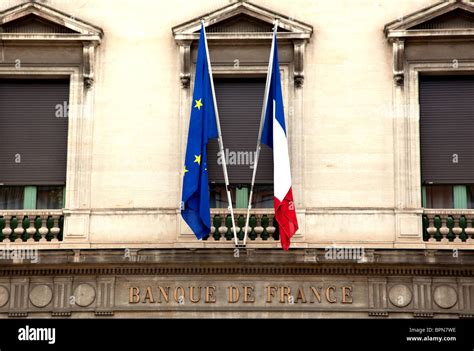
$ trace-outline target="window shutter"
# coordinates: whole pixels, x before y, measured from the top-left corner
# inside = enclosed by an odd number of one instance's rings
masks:
[[[0,184],[9,185],[32,185],[65,184],[66,172],[68,119],[66,114],[68,109],[69,99],[69,80],[35,80],[17,79],[15,80],[0,80]]]
[[[474,183],[474,76],[427,76],[421,77],[419,90],[420,110],[421,163],[422,180],[423,184],[463,184]]]
[[[229,78],[227,79],[214,79],[221,126],[223,136],[224,148],[228,150],[228,171],[230,184],[251,184],[254,160],[262,107],[265,83],[265,78]],[[257,184],[273,184],[273,156],[271,150],[262,144],[256,179]],[[217,140],[212,140],[208,146],[208,160],[209,182],[224,183],[222,165],[217,162],[219,149]]]

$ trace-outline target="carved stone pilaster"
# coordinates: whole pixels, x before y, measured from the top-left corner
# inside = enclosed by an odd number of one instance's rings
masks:
[[[9,317],[26,317],[29,302],[28,299],[29,282],[29,278],[19,278],[15,277],[17,278],[12,278],[10,288],[10,296]]]
[[[305,40],[296,40],[293,42],[294,46],[294,79],[295,87],[300,88],[304,85],[304,57],[306,42]]]
[[[97,277],[97,298],[95,314],[99,316],[111,316],[114,314],[113,309],[115,302],[115,277]]]
[[[404,82],[404,72],[405,50],[405,41],[397,39],[393,43],[393,75],[395,83],[399,86],[403,86]]]
[[[55,316],[65,316],[70,315],[70,311],[73,305],[72,294],[72,284],[73,280],[72,277],[54,277],[53,308],[52,314]]]
[[[464,278],[458,278],[458,283],[459,305],[459,309],[466,319],[468,315],[474,315],[474,308],[472,298],[474,294],[474,285],[472,281],[468,279]]]
[[[369,308],[377,311],[386,310],[387,308],[387,278],[380,278],[368,278],[368,296]]]
[[[414,277],[413,280],[413,296],[414,308],[421,313],[428,311],[432,309],[432,279],[428,277]]]
[[[94,76],[95,54],[95,49],[96,43],[92,42],[84,42],[83,47],[83,75],[85,87],[89,89],[93,86],[94,80]]]
[[[191,45],[192,41],[188,40],[179,42],[180,54],[180,79],[182,88],[188,88],[190,84],[190,80],[191,74],[190,72],[191,68]]]

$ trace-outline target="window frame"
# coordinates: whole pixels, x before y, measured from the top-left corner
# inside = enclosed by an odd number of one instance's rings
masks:
[[[401,198],[408,208],[422,208],[421,187],[421,154],[420,131],[419,86],[421,74],[434,73],[444,75],[474,75],[474,54],[473,59],[460,61],[455,66],[452,61],[442,62],[431,61],[423,62],[408,62],[408,79],[405,80],[406,102],[398,100],[397,105],[402,108],[406,106],[406,116],[403,120],[397,119],[399,128],[405,129],[405,145],[399,141],[398,146],[395,151],[396,157],[402,161],[397,171],[398,176],[406,170],[406,191],[401,193]]]
[[[86,89],[81,67],[61,67],[57,66],[31,67],[26,66],[19,69],[12,67],[4,66],[0,67],[0,78],[18,79],[25,78],[33,79],[38,78],[61,78],[68,77],[70,86],[69,98],[67,159],[64,212],[66,216],[65,225],[65,238],[69,235],[75,238],[88,238],[88,225],[90,214],[90,178],[92,167],[92,114],[91,116],[93,98],[91,89]],[[68,222],[74,226],[72,232],[68,232]]]
[[[297,151],[303,149],[303,137],[297,138],[299,130],[303,128],[302,101],[301,89],[296,89],[294,81],[291,77],[294,63],[280,63],[280,73],[282,81],[282,91],[285,115],[285,121],[287,128],[293,187],[295,194],[297,212],[299,215],[299,220],[305,214],[303,194],[303,172],[302,153]],[[180,155],[177,159],[175,167],[179,170],[184,162],[184,156],[189,126],[189,120],[191,111],[192,95],[194,88],[195,67],[194,63],[191,68],[191,78],[189,86],[181,89],[180,100],[179,120],[180,140]],[[214,78],[240,78],[262,76],[266,77],[268,70],[268,65],[262,65],[242,66],[237,69],[231,67],[227,64],[218,62],[212,62],[212,72]],[[185,238],[194,238],[194,234],[190,231],[182,220],[180,220],[178,211],[179,236]],[[304,226],[300,224],[300,229],[294,238],[302,238],[304,234]],[[293,111],[302,111],[298,114]],[[272,207],[267,209],[272,212]]]
[[[192,95],[192,88],[195,67],[192,61],[192,54],[198,39],[202,21],[206,27],[244,15],[253,19],[257,22],[263,22],[273,27],[274,19],[279,18],[278,25],[282,30],[278,32],[277,37],[281,46],[285,45],[291,55],[287,63],[280,59],[280,67],[282,71],[282,85],[285,108],[285,116],[288,129],[288,139],[292,176],[292,182],[300,230],[294,236],[301,239],[304,235],[305,221],[304,178],[303,174],[304,148],[304,118],[303,114],[304,69],[305,49],[313,34],[313,26],[248,2],[236,2],[185,22],[172,28],[173,35],[177,45],[179,82],[181,86],[179,94],[179,120],[178,130],[181,138],[175,165],[177,171],[181,178],[178,184],[182,183],[182,167],[190,114],[190,107]],[[214,76],[242,74],[247,75],[267,75],[269,55],[272,37],[272,32],[250,30],[239,32],[213,32],[207,34],[208,43]],[[234,67],[237,55],[231,59],[221,57],[213,60],[213,48],[232,48],[237,52],[246,44],[268,49],[267,57],[253,57],[247,61],[240,60],[238,67]],[[194,235],[180,218],[179,191],[177,197],[176,219],[178,228],[178,239],[194,240]]]

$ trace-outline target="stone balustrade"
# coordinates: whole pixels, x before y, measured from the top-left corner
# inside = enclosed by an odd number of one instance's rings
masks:
[[[253,209],[250,216],[248,230],[248,242],[255,241],[279,240],[279,234],[278,225],[274,219],[273,209]],[[233,240],[233,235],[232,222],[230,212],[226,209],[211,209],[211,234],[203,240],[214,241]],[[238,240],[243,240],[245,231],[245,226],[247,210],[245,209],[234,209],[234,215]]]
[[[423,216],[423,240],[430,242],[442,242],[446,243],[451,242],[470,242],[474,241],[474,210],[429,209],[425,209]]]
[[[62,241],[64,219],[62,210],[6,210],[0,212],[0,242],[4,244],[12,242],[18,243],[23,242],[55,242]]]

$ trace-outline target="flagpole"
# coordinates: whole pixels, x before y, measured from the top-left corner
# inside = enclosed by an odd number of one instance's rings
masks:
[[[218,135],[218,139],[221,156],[224,177],[229,208],[231,216],[232,222],[233,233],[234,237],[235,245],[238,246],[238,241],[235,222],[234,213],[232,203],[231,194],[229,188],[229,182],[227,170],[226,159],[224,149],[221,129],[218,109],[214,86],[210,57],[207,42],[207,38],[204,24],[204,20],[201,20],[204,35],[204,39],[206,51],[208,66],[210,77],[211,91],[212,91],[214,107],[217,123]],[[214,229],[218,231],[218,228]]]
[[[267,75],[266,85],[264,94],[264,98],[258,135],[255,160],[253,167],[253,172],[250,192],[247,212],[245,226],[244,235],[243,246],[245,246],[247,241],[249,221],[250,217],[250,213],[252,206],[252,200],[255,182],[256,175],[261,148],[261,136],[263,128],[268,101],[273,67],[273,59],[274,51],[276,43],[276,37],[278,26],[278,19],[276,19],[274,25],[272,43],[271,47],[269,63]]]

